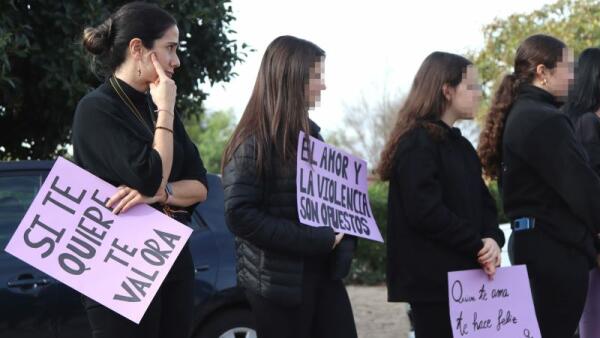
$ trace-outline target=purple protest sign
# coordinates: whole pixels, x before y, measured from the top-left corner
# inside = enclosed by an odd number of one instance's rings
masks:
[[[383,239],[373,216],[368,198],[367,169],[367,163],[363,160],[353,156],[337,148],[310,136],[306,137],[304,133],[300,132],[297,155],[297,202],[299,219],[304,224],[317,227],[326,226],[332,227],[335,231],[373,240],[383,242]]]
[[[579,338],[595,338],[600,337],[600,270],[596,268],[590,271],[589,280],[589,285],[585,307],[580,321],[579,332]]]
[[[521,265],[497,269],[494,280],[490,280],[482,269],[452,272],[448,272],[448,283],[450,310],[450,318],[454,337],[501,338],[509,337],[514,338],[540,338],[541,336],[535,312],[526,266]]]
[[[104,206],[106,200],[116,192],[116,188],[66,160],[59,157],[5,250],[9,253],[129,319],[138,323],[192,232],[190,228],[174,220],[145,204],[136,206],[123,214],[115,215]]]

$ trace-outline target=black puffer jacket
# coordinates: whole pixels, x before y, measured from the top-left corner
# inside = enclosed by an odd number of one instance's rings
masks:
[[[301,224],[298,219],[296,196],[296,160],[286,164],[274,158],[272,165],[265,164],[265,168],[269,168],[266,174],[261,177],[257,175],[254,138],[249,138],[236,150],[230,162],[225,166],[223,176],[226,221],[230,229],[236,236],[237,272],[240,285],[266,298],[283,305],[299,305],[302,299],[302,278],[307,261],[318,261],[324,258],[328,260],[329,278],[342,279],[348,272],[356,242],[355,238],[346,238],[332,251],[335,238],[334,231],[329,227],[313,227]],[[318,137],[319,128],[311,121],[311,135]]]

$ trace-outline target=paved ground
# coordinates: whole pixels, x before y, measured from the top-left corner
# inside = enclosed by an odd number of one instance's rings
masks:
[[[353,308],[359,338],[407,338],[410,326],[406,310],[408,304],[400,303],[387,303],[387,291],[385,286],[348,286],[347,288]]]

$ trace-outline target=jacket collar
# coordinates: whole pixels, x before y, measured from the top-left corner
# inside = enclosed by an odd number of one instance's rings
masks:
[[[320,133],[321,129],[313,120],[309,119],[309,131],[311,135],[312,136],[314,137]]]
[[[451,127],[441,120],[434,120],[433,123],[439,126],[446,131],[449,136],[453,138],[457,138],[457,139],[462,137],[462,134],[459,128],[455,127]]]
[[[563,104],[557,100],[555,96],[543,89],[533,85],[529,84],[525,84],[518,88],[518,98],[528,98],[534,100],[539,101],[550,104],[558,108]]]

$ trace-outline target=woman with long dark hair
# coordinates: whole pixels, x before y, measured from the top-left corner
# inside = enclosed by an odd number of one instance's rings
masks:
[[[479,151],[486,176],[499,179],[505,212],[510,219],[514,238],[514,263],[527,265],[537,317],[543,338],[565,338],[573,336],[584,306],[588,284],[588,271],[596,260],[597,235],[600,225],[600,181],[587,162],[583,149],[577,141],[569,118],[559,110],[561,100],[565,99],[572,78],[572,53],[562,41],[548,35],[533,35],[523,41],[517,49],[513,73],[505,76],[495,94],[480,141]]]
[[[588,48],[581,53],[577,63],[574,85],[569,94],[568,100],[563,109],[571,119],[575,126],[576,136],[585,148],[592,167],[597,174],[600,175],[600,48]]]
[[[571,119],[574,124],[576,137],[583,146],[588,156],[589,162],[596,174],[600,175],[600,48],[588,48],[581,53],[576,66],[575,81],[563,110]],[[600,333],[596,325],[600,307],[595,298],[598,292],[596,284],[590,284],[586,303],[580,324],[580,334],[582,338],[600,336]],[[600,270],[595,270],[590,275],[590,283],[597,283]]]
[[[435,51],[425,59],[418,71],[406,100],[399,112],[397,121],[382,153],[378,173],[383,180],[389,180],[387,255],[387,274],[388,300],[394,302],[410,302],[414,317],[416,338],[452,338],[452,332],[449,312],[447,274],[451,271],[482,268],[491,277],[500,263],[500,248],[504,243],[504,236],[498,226],[496,206],[482,178],[481,166],[475,150],[471,144],[454,125],[457,120],[472,119],[479,106],[481,92],[476,68],[463,56]]]
[[[325,54],[323,50],[311,42],[290,36],[282,36],[275,39],[266,49],[252,94],[242,117],[223,155],[223,177],[226,219],[228,226],[236,236],[239,284],[243,286],[257,321],[258,336],[264,338],[357,337],[351,306],[342,279],[348,272],[355,243],[353,238],[336,235],[331,227],[310,227],[299,222],[296,199],[296,152],[300,130],[319,138],[319,127],[309,119],[308,112],[319,101],[320,92],[325,88],[322,76]]]
[[[206,199],[207,191],[206,171],[195,146],[188,136],[175,110],[176,86],[171,77],[179,66],[177,52],[179,34],[176,22],[170,14],[155,5],[142,2],[132,2],[121,7],[99,26],[85,28],[82,44],[99,62],[107,77],[105,82],[81,99],[75,112],[72,137],[75,163],[119,188],[117,193],[109,199],[107,206],[117,214],[124,213],[137,204],[145,203],[169,214],[180,222],[189,223],[191,212],[196,204]],[[192,326],[194,269],[190,251],[186,244],[138,325],[89,298],[83,297],[94,338],[146,338],[157,337],[182,338],[189,337]]]

